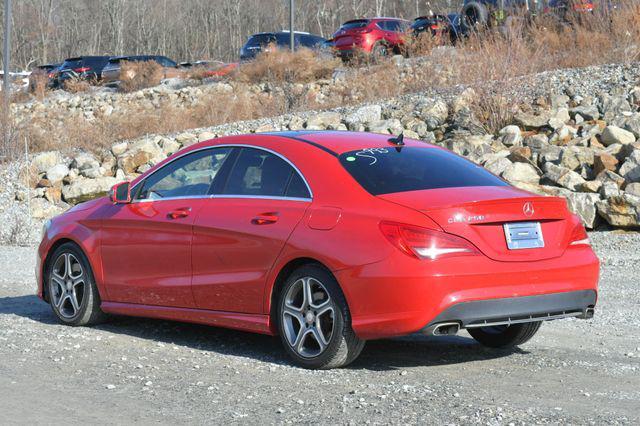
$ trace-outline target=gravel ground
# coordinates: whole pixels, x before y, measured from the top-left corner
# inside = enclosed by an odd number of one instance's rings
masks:
[[[639,424],[640,415],[640,234],[592,233],[595,248],[602,259],[601,294],[594,320],[584,321],[571,319],[546,323],[534,339],[515,352],[497,352],[480,347],[466,334],[442,338],[416,336],[368,343],[361,357],[349,368],[330,371],[309,371],[290,366],[277,339],[220,329],[161,321],[121,318],[95,328],[71,328],[58,325],[49,307],[34,296],[34,248],[0,246],[0,360],[0,422],[5,423],[54,424],[63,423],[223,423],[416,423],[439,424]]]

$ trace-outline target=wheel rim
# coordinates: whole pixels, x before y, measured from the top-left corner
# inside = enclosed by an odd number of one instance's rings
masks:
[[[83,302],[86,288],[85,274],[81,264],[73,254],[69,253],[64,253],[56,259],[53,265],[50,278],[50,285],[52,301],[55,308],[59,314],[65,318],[72,318],[77,315]]]
[[[334,329],[334,317],[335,311],[333,302],[323,284],[315,278],[305,277],[297,280],[289,289],[285,297],[281,315],[286,339],[290,347],[299,355],[306,358],[316,357],[324,352],[332,338]]]

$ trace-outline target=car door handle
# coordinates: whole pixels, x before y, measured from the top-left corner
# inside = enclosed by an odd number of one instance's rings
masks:
[[[266,213],[260,214],[253,218],[251,222],[256,225],[264,225],[276,223],[279,219],[278,212],[268,212],[270,213]]]
[[[179,208],[172,211],[168,213],[168,217],[171,219],[176,219],[188,217],[191,211],[191,207],[182,207],[184,208]]]

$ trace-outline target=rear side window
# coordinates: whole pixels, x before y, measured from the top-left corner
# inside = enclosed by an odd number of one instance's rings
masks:
[[[372,148],[348,152],[340,155],[340,161],[343,166],[365,190],[374,195],[420,190],[461,187],[482,186],[509,186],[504,181],[472,162],[445,150],[434,148],[404,147],[398,151],[395,147],[388,148]]]
[[[369,21],[367,20],[352,20],[354,21],[349,21],[345,23],[341,26],[340,30],[346,30],[362,28],[366,27],[369,23]]]
[[[252,148],[242,148],[242,149],[230,174],[226,185],[222,193],[226,195],[253,196],[263,196],[309,198],[310,195],[303,180],[295,169],[283,159],[269,152]]]
[[[267,45],[271,43],[275,43],[276,39],[275,35],[271,34],[259,34],[261,35],[257,35],[251,36],[247,42],[247,46],[263,46]]]

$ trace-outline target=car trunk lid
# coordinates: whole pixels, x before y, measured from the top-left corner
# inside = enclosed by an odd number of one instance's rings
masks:
[[[444,231],[464,238],[471,242],[488,257],[495,260],[508,262],[541,260],[561,256],[568,244],[571,232],[566,202],[563,198],[538,196],[509,186],[496,186],[494,187],[467,187],[434,189],[383,194],[380,198],[421,211],[438,224]],[[511,235],[516,239],[519,233],[524,238],[530,238],[525,233],[518,230],[518,225],[525,224],[526,231],[534,232],[538,228],[542,233],[543,247],[514,249],[508,247],[506,224],[511,228]]]

